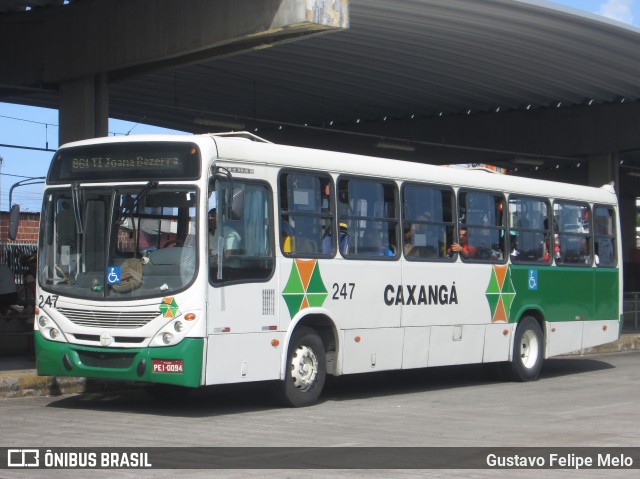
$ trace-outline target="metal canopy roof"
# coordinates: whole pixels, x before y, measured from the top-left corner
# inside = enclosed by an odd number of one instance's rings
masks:
[[[368,122],[454,114],[519,109],[637,101],[640,96],[640,30],[545,1],[502,0],[350,0],[350,29],[270,47],[266,45],[247,53],[125,78],[110,77],[110,113],[113,117],[195,132],[257,127],[267,137],[270,130],[308,124],[328,128],[351,128]],[[57,91],[44,91],[3,98],[7,101],[57,107]],[[60,4],[57,0],[24,1],[0,0],[0,13],[13,4]]]
[[[640,96],[640,30],[579,13],[550,3],[505,0],[350,0],[351,25],[348,30],[168,71],[152,73],[114,83],[111,90],[111,110],[114,115],[138,121],[144,114],[146,120],[189,131],[195,130],[194,119],[200,115],[235,118],[244,122],[254,119],[278,123],[326,125],[329,121],[350,123],[383,118],[484,111],[576,104],[637,100]]]

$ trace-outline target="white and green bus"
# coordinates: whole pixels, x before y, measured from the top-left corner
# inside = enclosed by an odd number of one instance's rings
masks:
[[[612,186],[595,188],[488,173],[272,144],[249,134],[185,136],[132,136],[87,140],[64,145],[55,153],[46,180],[39,241],[35,336],[38,374],[113,379],[182,388],[268,380],[285,404],[305,407],[319,398],[326,376],[474,363],[493,363],[512,380],[537,380],[544,358],[617,340],[622,318],[622,279],[617,199]]]

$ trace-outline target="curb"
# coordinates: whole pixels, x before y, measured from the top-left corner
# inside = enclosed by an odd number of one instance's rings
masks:
[[[636,350],[640,350],[640,334],[623,334],[617,341],[610,343],[580,350],[571,354],[576,355],[619,352]]]
[[[112,391],[131,389],[131,384],[116,381],[102,380],[95,380],[77,377],[38,376],[35,369],[25,369],[27,370],[0,371],[0,399],[48,396],[56,396],[66,394],[86,393]],[[623,334],[617,341],[603,345],[579,350],[562,356],[582,356],[592,354],[609,353],[640,350],[640,333],[636,334]]]
[[[112,391],[120,391],[133,388],[130,383],[108,380],[98,380],[79,377],[38,376],[35,369],[0,372],[0,399],[49,396],[57,396],[66,394],[89,393]]]
[[[47,376],[38,376],[34,370],[24,370],[20,371],[11,371],[0,373],[0,398],[12,398],[42,396],[54,396],[64,394],[68,394],[86,392],[86,388],[87,382],[86,378]]]

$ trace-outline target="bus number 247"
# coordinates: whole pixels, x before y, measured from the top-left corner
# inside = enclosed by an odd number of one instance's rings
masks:
[[[355,287],[355,283],[343,283],[341,284],[335,283],[332,285],[333,291],[333,295],[332,300],[348,299],[353,299],[353,294]]]
[[[44,308],[42,307],[47,306],[55,308],[57,304],[58,296],[59,295],[47,295],[46,298],[40,294],[38,304],[39,309],[40,308]]]

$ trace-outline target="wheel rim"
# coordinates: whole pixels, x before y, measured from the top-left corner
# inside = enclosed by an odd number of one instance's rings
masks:
[[[305,345],[299,346],[292,358],[291,363],[291,370],[294,386],[301,391],[306,391],[314,386],[318,372],[318,361],[316,356],[312,349]]]
[[[523,366],[528,369],[532,369],[537,362],[539,354],[539,346],[538,339],[535,333],[530,330],[526,330],[522,337],[520,351],[520,355]]]

